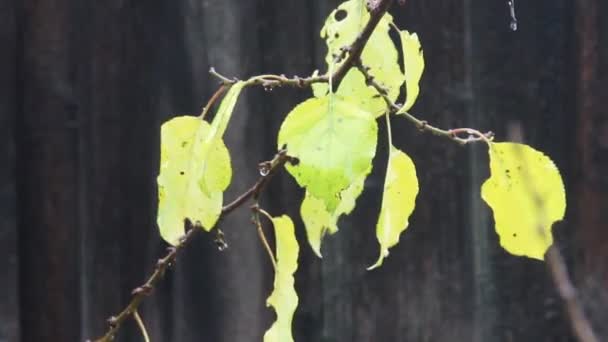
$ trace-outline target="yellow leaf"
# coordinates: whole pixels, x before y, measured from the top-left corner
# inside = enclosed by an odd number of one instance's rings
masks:
[[[546,251],[553,241],[551,229],[554,222],[563,219],[566,207],[565,191],[561,175],[552,160],[541,152],[523,144],[513,143],[489,143],[489,149],[491,177],[482,185],[481,194],[486,203],[492,208],[497,232],[499,236],[501,246],[511,254],[543,260]]]
[[[388,97],[394,101],[399,97],[400,88],[404,80],[398,61],[398,52],[389,34],[390,24],[393,20],[391,14],[385,14],[375,28],[361,54],[361,60],[364,65],[370,68],[370,74],[388,90]],[[328,16],[321,31],[321,37],[325,39],[328,49],[325,59],[329,70],[336,70],[340,64],[334,65],[335,56],[341,54],[341,48],[348,46],[353,43],[370,18],[364,0],[350,0],[342,3]],[[386,110],[386,104],[373,87],[366,84],[364,75],[355,68],[351,68],[345,76],[337,89],[336,94],[346,98],[351,102],[375,116],[382,115]],[[321,97],[327,94],[328,88],[326,83],[313,86],[313,91],[316,97]]]
[[[404,68],[406,92],[406,101],[397,114],[407,112],[414,104],[419,94],[420,89],[419,84],[425,65],[423,53],[419,39],[416,33],[411,34],[406,29],[400,32],[403,55]]]
[[[212,229],[221,213],[223,198],[223,191],[229,186],[232,176],[232,172],[229,153],[222,139],[224,133],[227,127],[239,95],[245,84],[244,82],[237,82],[231,87],[222,101],[211,124],[195,116],[184,116],[176,117],[164,123],[161,128],[161,159],[160,172],[157,179],[159,199],[157,221],[162,238],[172,245],[176,245],[180,237],[185,233],[183,225],[184,219],[188,218],[194,222],[200,222],[204,229],[208,231]]]
[[[180,116],[163,123],[161,130],[161,158],[160,173],[157,179],[159,196],[158,213],[157,221],[161,235],[168,243],[175,245],[184,233],[183,223],[185,218],[200,222],[206,230],[210,230],[215,224],[221,212],[223,197],[223,192],[230,182],[232,173],[229,152],[220,137],[211,138],[211,126],[206,122],[194,116]]]
[[[307,191],[300,210],[301,216],[306,228],[308,240],[311,247],[318,257],[322,257],[320,250],[322,239],[326,233],[335,234],[338,230],[337,223],[340,216],[344,214],[348,214],[354,209],[356,200],[363,190],[366,175],[372,170],[370,166],[370,170],[356,180],[346,189],[340,193],[340,201],[335,211],[331,213],[327,208],[322,200],[316,198]]]
[[[377,123],[369,113],[347,100],[339,96],[331,94],[320,98],[311,98],[297,105],[288,115],[282,123],[278,136],[278,149],[286,145],[289,155],[299,159],[299,163],[295,165],[286,165],[287,170],[296,180],[300,186],[305,187],[310,194],[323,201],[329,211],[334,212],[340,201],[340,194],[359,178],[367,175],[371,169],[371,163],[376,151],[377,135]]]
[[[408,226],[408,220],[415,207],[415,202],[419,189],[415,166],[413,162],[409,156],[391,145],[384,188],[381,210],[376,229],[377,238],[381,248],[380,254],[376,263],[368,268],[369,271],[382,265],[383,259],[389,255],[389,249],[398,243],[400,235]]]
[[[267,301],[267,305],[273,307],[276,313],[277,319],[270,328],[264,335],[264,342],[286,342],[293,341],[292,330],[292,322],[294,314],[298,304],[298,297],[294,285],[294,279],[293,275],[297,269],[298,261],[299,247],[295,235],[295,229],[292,221],[288,216],[284,215],[283,216],[272,219],[275,231],[276,243],[276,255],[277,263],[275,272],[274,289]]]

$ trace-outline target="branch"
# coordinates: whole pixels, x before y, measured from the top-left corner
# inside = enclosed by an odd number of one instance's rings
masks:
[[[185,247],[192,239],[196,233],[203,230],[198,222],[194,224],[187,218],[184,222],[184,227],[186,231],[185,235],[180,238],[178,244],[167,249],[167,254],[158,260],[155,266],[154,272],[150,275],[146,282],[132,291],[132,297],[128,305],[116,316],[112,316],[107,320],[109,327],[105,335],[95,340],[95,342],[108,342],[113,341],[116,334],[124,322],[131,316],[135,315],[138,308],[145,298],[151,294],[155,286],[163,277],[166,271],[176,260],[177,253]],[[297,163],[297,159],[288,156],[286,150],[282,149],[277,153],[273,159],[259,164],[261,176],[254,185],[232,202],[223,207],[218,222],[230,213],[245,204],[248,200],[253,198],[257,199],[277,170],[287,162],[293,163]]]
[[[318,75],[314,74],[304,78],[297,76],[290,78],[284,75],[265,74],[251,77],[245,81],[249,85],[260,85],[267,89],[271,89],[278,87],[287,86],[297,88],[306,88],[315,83],[325,83],[329,82],[329,75]],[[239,81],[237,78],[229,78],[219,73],[213,67],[209,69],[209,73],[219,79],[222,84],[229,86]]]
[[[403,116],[408,120],[414,124],[418,129],[424,132],[428,132],[441,137],[447,138],[459,144],[464,145],[472,142],[485,141],[489,141],[494,137],[492,132],[481,133],[476,130],[468,128],[462,128],[445,130],[431,125],[426,121],[419,119],[407,112],[400,113],[398,114]],[[395,103],[389,98],[387,89],[376,81],[376,79],[370,73],[370,68],[363,65],[360,59],[354,62],[356,67],[361,71],[365,78],[367,84],[375,88],[379,95],[383,98],[387,105],[388,110],[390,114],[397,113],[401,108],[401,106]],[[463,134],[467,134],[466,138],[459,137],[459,134]]]
[[[355,40],[346,50],[348,54],[345,60],[335,72],[332,76],[333,86],[335,91],[344,77],[350,69],[360,58],[361,54],[371,35],[382,18],[393,2],[393,0],[368,0],[367,6],[370,13],[370,18],[363,30],[359,34]]]
[[[558,292],[558,293],[565,305],[567,314],[576,337],[581,342],[597,342],[599,341],[583,309],[583,307],[577,295],[577,292],[568,274],[566,265],[555,241],[552,247],[550,247],[545,256],[546,262]]]
[[[367,7],[370,14],[370,18],[366,25],[349,46],[342,47],[334,62],[337,63],[344,59],[343,63],[330,75],[326,74],[320,76],[316,74],[303,78],[296,76],[290,78],[284,75],[274,75],[270,74],[264,75],[254,76],[245,81],[250,85],[261,85],[267,89],[271,89],[275,87],[289,86],[299,88],[305,88],[314,83],[328,83],[331,78],[334,90],[335,91],[344,77],[360,58],[363,50],[376,27],[389,8],[392,4],[394,0],[368,0]],[[234,78],[229,78],[219,74],[214,68],[210,68],[210,74],[218,78],[225,85],[230,85],[240,80]]]

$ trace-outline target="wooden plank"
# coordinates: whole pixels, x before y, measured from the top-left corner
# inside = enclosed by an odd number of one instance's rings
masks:
[[[74,341],[79,340],[80,315],[78,301],[79,290],[77,273],[78,265],[77,223],[73,214],[77,208],[75,149],[73,84],[71,79],[70,36],[71,9],[69,1],[40,2],[36,1],[24,1],[21,28],[23,54],[20,59],[20,78],[22,83],[17,95],[24,106],[18,118],[18,166],[19,216],[20,294],[22,339],[26,341],[41,341],[45,340]]]
[[[0,4],[0,45],[4,51],[0,56],[0,91],[3,95],[0,99],[0,165],[3,165],[0,169],[0,259],[2,263],[0,270],[0,282],[3,286],[4,295],[0,297],[0,341],[19,341],[18,265],[16,205],[17,197],[16,188],[15,121],[17,108],[16,91],[17,79],[16,75],[18,54],[17,47],[17,1],[5,1]]]
[[[544,151],[555,160],[567,182],[573,176],[569,171],[568,142],[563,135],[568,126],[572,125],[570,99],[568,95],[574,89],[568,77],[568,69],[574,65],[572,56],[565,47],[575,45],[568,24],[572,6],[566,0],[550,3],[517,1],[515,8],[519,26],[516,31],[511,31],[508,7],[503,3],[472,0],[470,17],[472,36],[471,48],[472,100],[471,125],[493,130],[498,141],[511,140],[522,141]],[[495,339],[548,341],[569,339],[570,335],[565,317],[559,315],[562,306],[556,295],[545,264],[510,255],[501,249],[491,218],[474,223],[472,234],[474,244],[474,313],[476,342]],[[479,147],[473,159],[471,183],[478,187],[488,175],[486,149]],[[477,197],[471,199],[471,216],[473,220],[490,213],[489,208]],[[559,242],[570,246],[571,232],[566,232],[564,225],[557,225],[554,229]]]
[[[569,142],[575,145],[577,149],[572,149],[572,165],[577,177],[573,183],[573,199],[572,203],[574,218],[568,227],[576,232],[577,241],[584,247],[580,249],[582,255],[575,268],[572,272],[578,280],[582,300],[599,337],[608,338],[608,330],[603,323],[608,300],[605,294],[608,287],[608,231],[605,226],[608,216],[608,184],[606,177],[608,166],[605,156],[608,149],[608,114],[606,110],[608,103],[608,50],[608,25],[602,18],[602,13],[607,13],[608,5],[603,1],[591,0],[587,1],[575,1],[575,30],[578,43],[576,53],[577,65],[575,78],[576,92],[576,129],[568,132]]]
[[[271,314],[265,307],[267,276],[271,267],[267,260],[250,220],[251,213],[247,207],[243,207],[223,221],[220,227],[224,232],[230,248],[220,253],[212,242],[213,235],[202,234],[180,260],[177,267],[175,287],[174,331],[173,340],[199,341],[203,335],[210,340],[221,341],[261,340]],[[257,29],[258,22],[267,19],[266,15],[260,12],[255,1],[223,1],[216,0],[207,2],[183,1],[183,15],[185,43],[184,52],[188,57],[186,69],[171,60],[171,67],[191,72],[194,76],[187,85],[192,89],[192,97],[188,99],[188,112],[198,112],[206,100],[217,88],[217,81],[209,76],[207,70],[212,66],[224,74],[243,78],[258,72],[255,62],[264,54],[259,49],[261,41]],[[261,118],[268,114],[262,111],[263,105],[257,100],[252,102],[247,90],[241,96],[225,136],[225,141],[230,151],[233,171],[232,183],[224,197],[227,202],[250,186],[258,176],[257,163],[273,154],[262,138]]]
[[[380,131],[379,146],[372,175],[352,217],[348,219],[336,239],[347,239],[351,251],[346,257],[354,270],[344,285],[332,291],[350,291],[352,298],[352,335],[344,338],[338,335],[332,336],[336,341],[401,340],[424,341],[471,340],[470,280],[465,275],[471,273],[471,263],[467,256],[470,246],[467,235],[466,216],[467,204],[463,199],[467,181],[466,166],[467,156],[464,150],[444,140],[420,132],[403,120],[393,119],[392,124],[394,144],[410,155],[416,164],[421,189],[417,199],[417,206],[410,220],[409,226],[380,269],[369,272],[363,271],[378,257],[378,247],[375,237],[375,229],[379,208],[387,157],[386,126],[379,120]],[[452,1],[408,1],[405,7],[393,7],[392,13],[398,25],[419,34],[424,50],[426,69],[421,86],[421,96],[411,112],[446,129],[464,124],[467,105],[462,91],[465,77],[463,36],[464,26],[464,11],[461,5]]]

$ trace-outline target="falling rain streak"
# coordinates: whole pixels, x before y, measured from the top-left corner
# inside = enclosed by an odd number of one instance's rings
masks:
[[[510,17],[510,28],[512,31],[516,31],[518,26],[515,11],[515,0],[508,0],[507,3],[509,7]]]

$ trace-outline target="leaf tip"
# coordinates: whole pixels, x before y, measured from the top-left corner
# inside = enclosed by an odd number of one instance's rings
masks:
[[[380,253],[380,255],[378,259],[375,264],[372,265],[366,268],[367,271],[371,271],[380,267],[381,266],[382,266],[384,259],[385,258],[389,255],[388,249],[384,250],[384,248]]]

